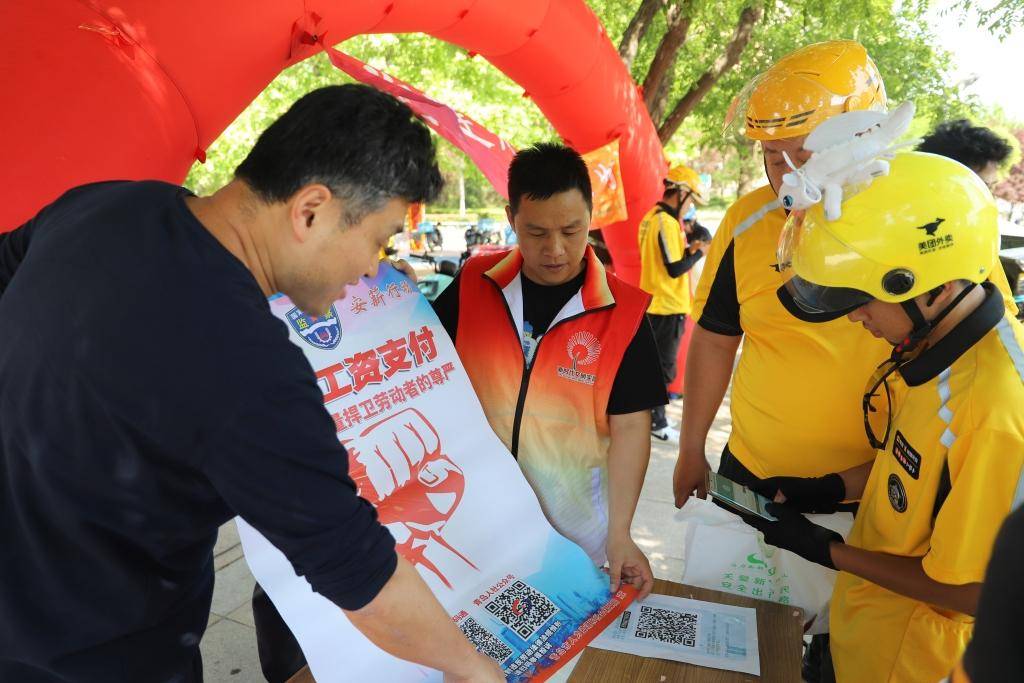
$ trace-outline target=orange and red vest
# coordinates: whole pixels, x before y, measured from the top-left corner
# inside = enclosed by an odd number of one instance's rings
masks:
[[[585,254],[586,274],[582,288],[562,309],[537,344],[532,364],[527,365],[523,349],[523,301],[520,274],[523,258],[518,250],[475,257],[466,262],[460,277],[456,347],[493,430],[517,458],[524,475],[533,488],[549,521],[559,532],[582,547],[599,564],[604,562],[608,526],[607,463],[610,439],[607,404],[624,352],[635,336],[649,302],[649,295],[607,273],[589,245]]]

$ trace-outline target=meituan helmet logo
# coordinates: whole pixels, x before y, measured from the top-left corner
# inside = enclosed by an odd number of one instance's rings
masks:
[[[916,229],[924,230],[927,236],[933,236],[939,227],[945,220],[944,218],[938,217],[935,220],[920,226],[917,226]]]
[[[567,345],[567,350],[568,354],[572,360],[574,372],[580,366],[590,365],[598,359],[601,351],[601,343],[593,334],[587,331],[578,331],[569,338]]]

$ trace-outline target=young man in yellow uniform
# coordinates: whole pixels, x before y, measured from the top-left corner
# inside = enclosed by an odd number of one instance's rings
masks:
[[[679,345],[684,333],[687,315],[691,312],[691,288],[689,271],[703,256],[711,236],[704,227],[695,224],[695,228],[683,228],[681,218],[694,203],[705,201],[703,185],[696,171],[684,165],[672,167],[663,182],[665,189],[662,199],[642,219],[638,232],[641,261],[641,288],[653,297],[646,313],[658,345],[658,353],[666,386],[672,383],[676,374]],[[652,410],[651,436],[662,441],[678,442],[679,432],[668,425],[664,406],[658,406]]]
[[[981,586],[997,531],[1005,518],[1024,498],[1024,327],[1007,313],[1002,295],[987,278],[994,264],[998,241],[997,211],[991,193],[972,171],[951,159],[915,152],[896,155],[889,173],[843,203],[840,219],[827,221],[819,204],[788,220],[787,250],[779,255],[780,268],[793,274],[779,294],[792,300],[794,313],[808,321],[842,314],[894,348],[890,358],[875,370],[861,394],[867,441],[877,450],[874,462],[817,478],[778,477],[765,482],[780,502],[767,506],[778,522],[747,517],[769,543],[796,552],[807,559],[840,570],[830,607],[831,651],[839,683],[897,683],[939,680],[954,668],[970,636]],[[800,512],[827,510],[847,499],[862,501],[848,540],[807,520]]]
[[[889,352],[884,344],[836,320],[817,326],[793,318],[775,293],[784,280],[776,267],[776,247],[787,216],[776,196],[783,174],[790,170],[786,157],[798,166],[808,158],[801,144],[813,128],[830,116],[850,110],[885,109],[886,95],[879,72],[862,46],[850,40],[810,45],[786,57],[751,82],[732,108],[744,120],[743,134],[761,144],[769,184],[740,197],[727,211],[710,245],[691,314],[697,323],[689,349],[685,381],[686,403],[673,486],[677,508],[695,491],[703,498],[706,471],[705,441],[731,379],[732,430],[721,460],[720,474],[749,485],[769,476],[818,476],[868,462],[873,454],[863,438],[858,401],[864,378]],[[738,363],[736,357],[741,340],[745,341]]]

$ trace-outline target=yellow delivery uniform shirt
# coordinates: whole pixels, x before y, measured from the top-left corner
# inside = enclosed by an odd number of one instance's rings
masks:
[[[952,585],[982,582],[997,531],[1008,514],[1024,497],[1024,327],[1005,313],[1004,302],[994,287],[986,284],[987,301],[941,341],[889,378],[893,395],[893,424],[886,448],[878,451],[848,543],[865,549],[902,556],[922,558],[923,569],[933,580]],[[834,588],[830,618],[832,655],[839,683],[897,683],[941,680],[956,666],[972,633],[973,618],[898,595],[862,578],[841,571]]]
[[[891,347],[843,318],[825,323],[809,323],[797,319],[784,308],[776,293],[785,280],[776,268],[776,247],[787,217],[769,185],[742,196],[727,211],[711,243],[695,298],[692,315],[701,327],[719,334],[744,336],[741,352],[732,380],[731,406],[732,430],[727,446],[737,459],[757,477],[784,476],[814,477],[854,467],[871,460],[874,454],[864,433],[861,403],[865,382],[877,365],[891,353]]]
[[[682,259],[686,252],[686,240],[678,220],[656,205],[644,217],[639,226],[638,233],[641,261],[641,271],[640,288],[650,294],[652,298],[648,313],[656,315],[667,315],[690,314],[692,306],[690,276],[688,271],[677,277],[672,277],[664,264],[659,239],[663,241],[669,260],[674,262]]]

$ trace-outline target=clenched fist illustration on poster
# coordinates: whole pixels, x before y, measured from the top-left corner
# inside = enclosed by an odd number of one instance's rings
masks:
[[[375,505],[381,522],[387,526],[397,541],[397,549],[408,561],[433,573],[451,590],[451,572],[478,567],[441,537],[443,529],[458,507],[465,489],[465,478],[462,470],[443,453],[440,438],[435,428],[420,411],[409,408],[367,427],[355,438],[341,441],[350,455],[350,474],[363,498]]]

